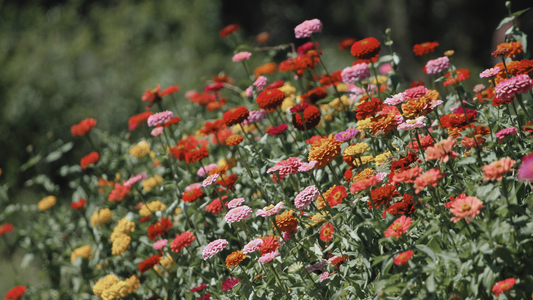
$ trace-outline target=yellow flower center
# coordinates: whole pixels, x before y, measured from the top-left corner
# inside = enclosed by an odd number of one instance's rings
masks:
[[[402,226],[400,222],[398,222],[392,225],[392,230],[396,231],[400,230]]]
[[[271,205],[263,209],[266,211],[268,211],[274,208],[276,206],[273,205]]]
[[[418,121],[414,120],[409,120],[405,123],[410,124],[414,124]]]
[[[463,203],[461,206],[461,210],[463,211],[467,211],[471,209],[471,205],[466,203]]]
[[[341,198],[342,194],[340,191],[337,191],[333,196],[333,197],[335,200],[339,200]]]

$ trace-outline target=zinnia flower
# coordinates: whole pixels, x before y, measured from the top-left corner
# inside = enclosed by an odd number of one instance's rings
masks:
[[[499,141],[504,139],[506,136],[511,135],[517,135],[518,131],[519,130],[515,127],[510,127],[501,130],[494,134],[499,139]]]
[[[287,130],[288,126],[288,125],[284,123],[277,126],[271,128],[267,130],[267,134],[269,134],[275,137],[276,136],[282,133],[286,130]]]
[[[408,250],[406,251],[401,253],[397,255],[394,259],[394,264],[399,265],[405,266],[409,260],[410,260],[414,253],[412,250]]]
[[[363,179],[359,181],[354,182],[351,186],[350,188],[350,192],[355,193],[366,189],[378,183],[379,181],[376,176],[371,176],[373,177]]]
[[[81,199],[77,201],[76,201],[71,204],[71,208],[76,209],[80,209],[84,207],[86,203],[86,199]]]
[[[160,250],[166,246],[168,242],[168,240],[167,239],[164,239],[156,241],[153,245],[154,250]]]
[[[0,236],[2,236],[8,233],[13,231],[14,230],[14,226],[12,224],[8,223],[3,223],[5,224],[0,225]]]
[[[500,82],[497,84],[494,91],[496,96],[505,102],[509,102],[515,95],[517,93],[525,93],[531,90],[533,86],[533,80],[526,74],[522,74]]]
[[[451,136],[444,140],[443,140],[433,146],[427,148],[426,153],[426,160],[432,160],[439,159],[439,165],[443,162],[445,163],[451,158],[455,158],[459,156],[459,154],[453,151],[452,152],[453,148],[456,143],[455,139]]]
[[[166,121],[173,118],[174,116],[172,112],[167,110],[167,111],[157,113],[152,115],[148,118],[147,123],[149,127],[153,127],[159,124],[163,124]]]
[[[324,241],[322,242],[327,242],[329,243],[333,237],[335,231],[333,226],[332,224],[328,222],[321,227],[320,232],[320,240]]]
[[[193,287],[190,291],[191,292],[198,292],[206,288],[208,286],[204,283],[198,286]]]
[[[57,200],[58,199],[54,196],[48,196],[41,199],[38,204],[38,207],[40,211],[45,211],[49,209],[55,205]]]
[[[295,27],[294,31],[295,33],[295,37],[298,38],[305,38],[310,37],[313,33],[320,32],[321,32],[322,28],[322,24],[320,20],[318,19],[314,19],[310,20],[307,20]]]
[[[424,42],[426,43],[416,44],[413,47],[413,53],[416,55],[414,56],[419,56],[426,55],[432,52],[434,52],[434,49],[440,44],[437,42]]]
[[[341,73],[342,81],[345,83],[356,84],[354,83],[358,80],[363,80],[366,78],[370,77],[370,71],[368,67],[369,65],[366,63],[362,63],[343,69]]]
[[[261,256],[258,260],[259,263],[266,263],[271,262],[278,254],[278,250],[271,252],[265,254]]]
[[[246,107],[242,106],[239,107],[235,107],[224,113],[222,119],[228,127],[236,124],[240,124],[245,120],[247,119],[249,115],[249,111]]]
[[[516,279],[514,278],[509,278],[502,281],[497,282],[493,287],[492,289],[492,293],[497,297],[500,295],[498,294],[505,292],[509,290],[513,287],[516,282]]]
[[[134,129],[138,128],[139,124],[147,121],[148,117],[149,117],[154,113],[152,112],[144,112],[130,117],[128,123],[128,127],[129,131],[136,130]]]
[[[414,183],[414,187],[417,188],[415,192],[417,194],[423,189],[427,186],[431,185],[435,187],[437,184],[438,180],[445,176],[441,172],[439,168],[434,168],[429,170],[415,179]]]
[[[226,214],[224,218],[227,223],[231,223],[238,222],[244,220],[248,218],[252,215],[252,211],[250,207],[243,205],[244,206],[237,207],[232,209]]]
[[[262,92],[257,96],[256,101],[256,102],[260,108],[266,110],[270,110],[275,109],[280,106],[285,98],[285,94],[281,91],[278,89],[269,89]]]
[[[82,169],[87,169],[88,166],[94,163],[97,163],[99,159],[99,155],[98,153],[93,151],[93,152],[90,153],[81,158],[80,164]]]
[[[329,163],[341,153],[340,142],[335,139],[331,133],[327,138],[323,138],[314,142],[313,143],[308,155],[308,161],[317,161],[316,169],[319,169],[324,167]]]
[[[291,232],[296,230],[298,225],[298,220],[297,218],[293,216],[293,210],[289,210],[275,217],[276,224],[280,231],[284,232],[287,231]]]
[[[118,183],[115,183],[114,188],[109,195],[108,200],[109,201],[122,201],[127,195],[128,197],[131,188]]]
[[[355,137],[359,132],[359,130],[358,129],[354,129],[348,128],[347,130],[343,131],[340,132],[335,135],[335,139],[338,141],[343,142],[351,139]]]
[[[260,249],[263,244],[263,240],[259,238],[256,239],[251,241],[245,245],[243,249],[243,253],[247,254],[255,251],[260,250]]]
[[[227,203],[226,206],[229,208],[235,208],[239,206],[240,205],[245,202],[245,199],[243,198],[235,198]]]
[[[139,181],[145,180],[147,177],[147,176],[146,172],[142,172],[138,174],[129,178],[123,185],[127,187],[131,187],[131,186]]]
[[[207,177],[207,178],[203,180],[202,185],[204,187],[210,186],[211,184],[217,180],[220,175],[218,174],[214,174]]]
[[[388,105],[392,105],[395,106],[407,101],[407,99],[404,93],[401,93],[393,95],[385,100],[384,103]]]
[[[139,272],[143,273],[149,270],[157,264],[159,264],[161,256],[157,255],[152,255],[152,256],[146,259],[138,265]]]
[[[479,77],[482,78],[490,78],[495,76],[500,72],[500,68],[498,67],[494,67],[496,68],[491,68],[487,69],[479,74]]]
[[[407,130],[412,130],[425,127],[425,123],[424,123],[427,118],[425,116],[421,116],[413,120],[407,120],[403,123],[398,125],[397,127],[398,129]]]
[[[223,292],[229,291],[230,290],[241,281],[237,278],[233,277],[229,277],[222,283],[222,287],[221,288]]]
[[[97,122],[95,119],[91,118],[87,118],[79,123],[79,124],[72,125],[71,130],[72,137],[73,136],[83,136],[90,132]]]
[[[231,253],[231,254],[226,257],[226,265],[228,269],[236,266],[241,262],[248,256],[242,252],[244,251],[238,250]]]
[[[248,52],[239,52],[232,57],[232,61],[235,62],[239,62],[244,60],[248,60],[251,57],[252,53]]]
[[[409,227],[412,223],[412,221],[410,217],[402,216],[401,217],[395,220],[392,224],[384,233],[385,237],[387,238],[395,236],[398,238],[402,235],[401,234],[405,233]]]
[[[447,56],[445,56],[432,60],[428,61],[425,67],[426,73],[427,74],[436,74],[441,72],[448,68],[450,66],[450,62]]]
[[[371,59],[377,56],[381,50],[379,41],[373,37],[369,37],[356,42],[351,46],[351,54],[358,59],[362,60],[366,60]]]
[[[455,223],[467,217],[473,218],[480,213],[480,209],[484,207],[483,203],[477,198],[475,197],[466,196],[466,197],[457,198],[451,205],[450,212],[456,216],[449,219]],[[468,219],[466,223],[471,223]]]
[[[344,51],[342,50],[350,49],[353,44],[357,41],[355,38],[346,38],[342,40],[341,40],[338,45],[340,50]]]
[[[533,153],[530,153],[522,158],[522,163],[519,168],[517,174],[517,179],[523,181],[532,181],[533,179]]]
[[[5,295],[5,299],[8,300],[21,299],[22,297],[25,293],[27,289],[27,287],[26,286],[18,285],[8,291]]]
[[[317,199],[320,194],[320,193],[317,188],[313,185],[307,187],[303,190],[296,196],[294,201],[296,208],[300,210],[304,209],[309,206],[309,205],[313,200]]]
[[[228,241],[224,239],[218,239],[208,244],[202,251],[202,255],[204,260],[206,260],[211,257],[215,255],[221,251],[226,248],[228,248]]]
[[[502,175],[510,171],[516,162],[510,158],[506,157],[492,163],[486,166],[482,167],[484,174],[483,181],[490,181],[494,180],[501,181],[503,177]]]
[[[215,215],[221,212],[223,207],[222,208],[222,204],[220,198],[216,198],[218,199],[215,199],[209,204],[205,207],[206,211],[211,213]],[[223,196],[226,197],[228,196]]]
[[[280,202],[275,205],[276,206],[272,205],[268,206],[263,208],[264,209],[258,209],[256,212],[256,216],[270,217],[280,212],[281,210],[284,206],[283,202]]]
[[[227,146],[235,146],[240,144],[243,140],[244,139],[243,136],[236,134],[234,134],[227,138],[226,141],[225,140]]]
[[[342,186],[337,186],[334,188],[326,199],[330,207],[334,207],[342,203],[343,199],[348,196],[346,192],[346,187]]]
[[[220,33],[221,38],[225,39],[226,37],[235,32],[238,31],[239,27],[237,24],[231,24],[229,25],[228,25],[221,30]]]

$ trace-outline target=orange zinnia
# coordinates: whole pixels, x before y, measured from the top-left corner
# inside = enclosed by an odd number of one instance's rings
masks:
[[[331,133],[327,138],[324,138],[314,141],[308,155],[309,162],[314,160],[318,162],[315,167],[318,168],[323,168],[341,153],[340,142],[335,139]]]
[[[231,253],[231,254],[226,257],[226,265],[228,269],[236,266],[241,262],[248,256],[242,252],[244,251],[238,250]]]

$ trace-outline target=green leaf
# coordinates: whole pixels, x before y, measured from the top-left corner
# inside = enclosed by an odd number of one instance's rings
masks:
[[[64,154],[60,151],[54,151],[50,153],[49,153],[47,157],[45,159],[46,162],[52,162],[58,160]]]
[[[24,171],[38,163],[41,159],[42,158],[40,154],[37,155],[29,159],[26,163],[21,166],[21,171]]]
[[[511,17],[507,17],[501,20],[501,21],[497,27],[496,30],[500,29],[503,25],[515,19],[515,16],[509,16]]]
[[[470,156],[471,157],[469,157],[462,159],[458,162],[456,163],[459,165],[463,165],[472,164],[476,162],[476,159],[475,158]]]
[[[427,254],[432,260],[437,261],[437,258],[434,252],[428,246],[424,245],[416,245],[415,247],[421,251]]]
[[[513,13],[512,12],[512,16],[517,17],[521,15],[531,9],[530,7]]]
[[[436,291],[436,286],[435,279],[433,274],[432,274],[427,278],[426,282],[426,286],[428,290],[428,291],[432,293]]]

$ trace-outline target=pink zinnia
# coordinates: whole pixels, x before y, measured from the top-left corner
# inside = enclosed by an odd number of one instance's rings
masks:
[[[371,76],[370,71],[367,63],[361,63],[350,67],[345,68],[341,73],[342,81],[345,83],[350,83],[354,84],[358,80],[362,80]]]
[[[227,203],[226,206],[229,208],[235,208],[242,204],[246,200],[243,198],[235,198]]]
[[[385,237],[387,238],[395,236],[398,238],[402,235],[401,234],[405,233],[412,223],[412,221],[410,217],[402,216],[400,218],[395,220],[391,226],[384,232]]]
[[[498,282],[494,285],[492,289],[492,293],[497,297],[500,295],[498,294],[505,292],[509,290],[513,287],[516,282],[516,279],[514,278],[509,278]]]
[[[469,196],[462,198],[457,198],[453,203],[450,208],[450,212],[456,216],[449,219],[455,223],[467,217],[473,218],[480,213],[480,209],[484,207],[482,202],[478,198]],[[471,221],[466,220],[468,224]]]
[[[151,131],[151,135],[155,137],[161,135],[159,134],[163,133],[163,129],[165,128],[162,127],[157,127],[155,128]]]
[[[275,251],[267,253],[260,257],[258,260],[259,263],[266,263],[270,262],[278,255],[278,251],[276,249]]]
[[[406,251],[401,253],[397,255],[394,259],[394,264],[399,265],[405,266],[407,263],[411,258],[414,253],[412,250],[408,250]]]
[[[190,291],[193,292],[197,292],[202,290],[206,288],[208,286],[204,283],[198,286],[193,287]]]
[[[298,38],[306,38],[312,36],[310,35],[317,32],[321,32],[322,28],[322,24],[320,20],[315,18],[311,20],[307,20],[295,27],[294,31],[295,33],[295,37]]]
[[[159,240],[157,241],[153,244],[153,248],[156,250],[160,250],[166,246],[168,242],[168,240],[166,239],[162,239],[164,240]]]
[[[320,283],[321,282],[328,278],[330,274],[328,273],[330,272],[323,272],[321,275],[319,281],[320,279]]]
[[[252,215],[252,211],[250,207],[243,205],[244,206],[237,207],[232,209],[226,214],[224,220],[228,223],[232,223],[241,221],[246,219]]]
[[[388,174],[384,172],[379,172],[374,176],[376,177],[378,181],[383,181],[384,178],[388,176]]]
[[[223,292],[225,292],[232,289],[235,285],[236,285],[241,281],[237,278],[233,277],[229,277],[222,283],[222,287],[221,288]]]
[[[479,77],[482,78],[490,78],[495,76],[500,72],[500,68],[498,67],[494,67],[496,68],[491,68],[487,69],[479,74]]]
[[[283,207],[284,207],[284,203],[283,202],[279,202],[279,203],[274,206],[275,205],[271,205],[263,208],[256,211],[256,216],[270,217],[280,212]]]
[[[429,170],[415,179],[414,183],[414,187],[417,188],[415,192],[417,194],[423,189],[428,186],[431,185],[435,187],[436,185],[437,187],[437,182],[444,176],[438,168],[434,168]]]
[[[189,99],[193,96],[199,93],[195,90],[191,90],[187,91],[184,95],[185,97]]]
[[[324,265],[328,262],[326,259],[324,259],[321,261],[316,263],[311,266],[307,267],[308,273],[315,272],[313,271],[321,270]]]
[[[340,132],[335,135],[335,138],[336,140],[341,142],[352,139],[353,138],[359,133],[359,131],[358,129],[354,129],[348,128],[347,130],[343,131]]]
[[[501,159],[486,166],[482,167],[484,174],[483,181],[490,181],[494,180],[501,181],[503,177],[502,175],[510,171],[516,162],[510,158],[506,157]]]
[[[419,117],[413,120],[408,120],[401,124],[397,126],[398,129],[407,130],[413,130],[419,128],[425,127],[425,123],[426,117],[422,116]]]
[[[499,139],[497,140],[503,140],[506,136],[511,135],[517,135],[518,131],[516,127],[509,127],[511,128],[506,128],[501,130],[496,133],[495,132],[495,136]]]
[[[320,194],[319,190],[313,185],[307,187],[303,190],[296,196],[294,202],[297,209],[301,210],[305,208],[310,205],[310,204],[313,200],[317,199]]]
[[[496,96],[505,102],[508,102],[514,97],[515,93],[525,93],[532,89],[533,83],[532,79],[526,74],[522,74],[500,82],[496,86],[494,91]]]
[[[248,52],[239,52],[232,57],[232,61],[235,62],[239,62],[244,60],[248,60],[251,57],[252,53]]]
[[[144,180],[148,177],[147,176],[146,172],[143,172],[131,177],[123,184],[124,186],[129,187],[139,181]]]
[[[200,183],[194,183],[190,185],[185,188],[185,192],[186,191],[193,189],[198,189],[202,187],[202,184]]]
[[[259,238],[256,239],[251,241],[247,244],[245,245],[243,249],[243,253],[246,254],[251,253],[260,249],[263,244],[263,240]]]
[[[415,87],[405,90],[404,93],[405,98],[410,99],[415,99],[425,95],[429,92],[429,90],[423,86],[418,86],[416,87]]]
[[[448,68],[450,66],[450,62],[448,58],[449,57],[444,56],[433,60],[428,61],[425,67],[426,69],[426,74],[436,74],[441,72]]]
[[[218,165],[216,164],[210,164],[204,167],[199,168],[197,172],[197,176],[199,177],[203,177],[209,173],[212,170],[218,167]]]
[[[456,142],[451,136],[444,140],[443,140],[433,146],[428,147],[426,151],[426,160],[432,160],[439,159],[439,164],[448,162],[449,158],[455,158],[460,155],[452,150]]]
[[[150,116],[147,121],[148,126],[152,127],[158,125],[158,124],[162,124],[166,121],[173,118],[173,116],[174,116],[172,112],[167,110],[167,111],[157,113]]]
[[[485,85],[481,84],[478,84],[474,86],[473,90],[475,93],[479,93],[480,92],[484,89],[485,89]]]
[[[517,174],[517,179],[523,181],[533,181],[533,153],[530,153],[522,158],[522,163],[519,168]]]
[[[279,174],[282,179],[291,174],[294,174],[298,172],[298,168],[302,166],[304,162],[300,159],[296,157],[291,157],[286,160],[282,160],[277,163],[271,168],[267,170],[268,174],[279,171]]]
[[[210,185],[218,179],[219,175],[220,174],[214,174],[207,177],[207,178],[203,180],[202,185],[204,187],[210,186]]]
[[[267,82],[267,78],[264,76],[259,76],[253,84],[253,86],[255,86],[257,87],[257,91],[259,92],[263,90]],[[246,91],[248,97],[253,97],[252,86],[251,86],[247,88]]]
[[[266,114],[264,110],[255,110],[253,111],[249,111],[249,115],[247,119],[243,121],[243,125],[251,124],[256,123],[266,118]]]
[[[215,255],[221,251],[226,248],[228,248],[228,241],[224,239],[218,239],[208,244],[202,251],[203,259],[206,260],[211,257]]]
[[[407,100],[405,95],[404,93],[401,93],[393,95],[385,100],[384,101],[385,104],[394,106],[402,103],[406,101]]]
[[[393,71],[393,69],[390,63],[384,63],[386,64],[382,64],[379,68],[379,72],[384,75],[387,75],[388,73]]]
[[[422,168],[415,166],[416,167],[401,172],[397,174],[395,174],[391,183],[396,184],[403,182],[406,183],[410,183],[414,182],[413,179],[414,178],[418,176],[423,172]]]
[[[314,168],[318,162],[313,160],[308,163],[303,162],[301,166],[298,168],[298,172],[307,172],[313,169],[315,169]]]
[[[376,176],[372,176],[372,177],[358,181],[352,184],[350,188],[350,192],[355,193],[366,189],[376,184],[380,181]]]

